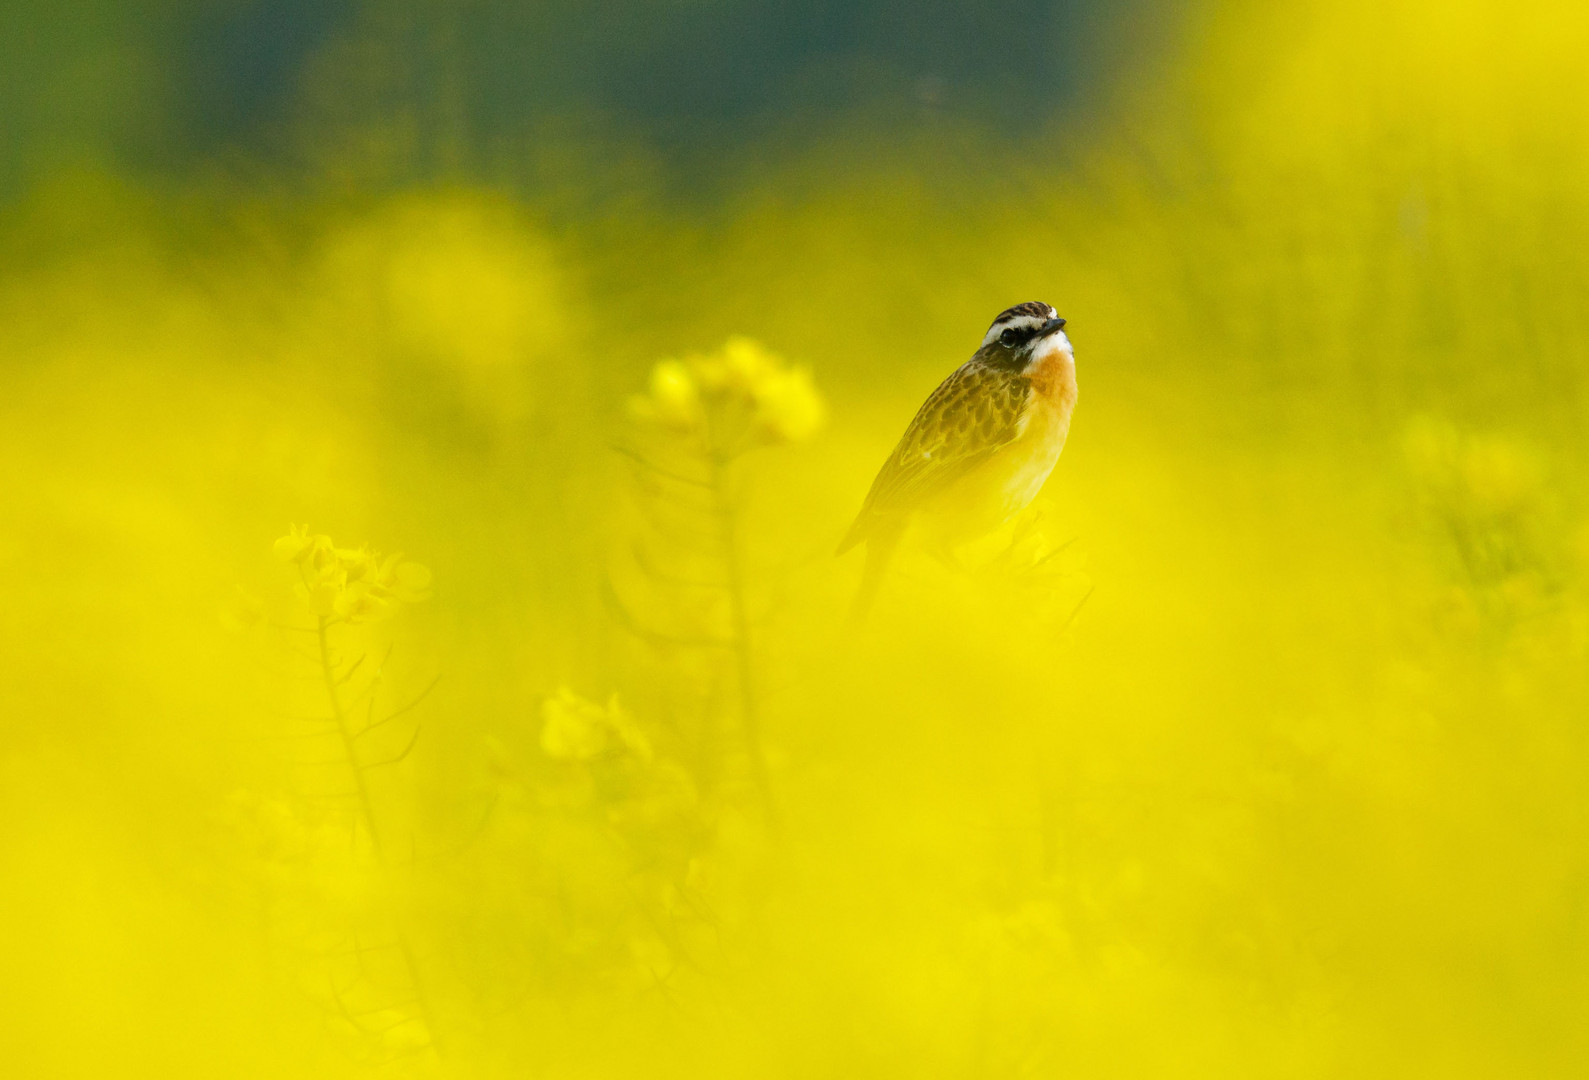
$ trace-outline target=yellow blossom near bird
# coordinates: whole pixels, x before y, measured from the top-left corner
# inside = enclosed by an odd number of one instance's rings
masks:
[[[589,701],[565,686],[542,703],[541,749],[551,758],[567,761],[588,761],[616,749],[625,749],[642,760],[650,760],[652,753],[651,745],[613,695],[605,706]]]
[[[274,550],[280,560],[298,565],[301,578],[297,592],[318,617],[357,624],[387,615],[400,603],[416,603],[428,597],[432,574],[424,565],[403,559],[401,553],[383,557],[367,548],[337,548],[327,534],[309,534],[307,526],[291,525],[288,534],[275,541]]]
[[[638,419],[680,433],[696,432],[708,438],[716,452],[727,457],[752,445],[771,445],[804,441],[816,433],[826,420],[826,407],[807,369],[791,365],[753,339],[735,335],[715,352],[660,361],[653,369],[648,394],[633,399],[630,409]]]

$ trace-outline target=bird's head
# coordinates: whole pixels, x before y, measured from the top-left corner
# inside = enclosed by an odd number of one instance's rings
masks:
[[[1072,354],[1072,345],[1063,330],[1067,320],[1059,317],[1052,306],[1039,302],[1027,302],[1008,308],[996,317],[985,336],[979,351],[988,361],[1023,371],[1058,351]]]

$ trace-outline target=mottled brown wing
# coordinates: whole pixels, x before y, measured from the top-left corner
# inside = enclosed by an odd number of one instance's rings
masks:
[[[860,514],[841,548],[841,552],[865,537],[874,518],[908,512],[964,475],[1019,435],[1019,423],[1032,391],[1027,378],[973,359],[951,374],[924,403],[874,481]]]

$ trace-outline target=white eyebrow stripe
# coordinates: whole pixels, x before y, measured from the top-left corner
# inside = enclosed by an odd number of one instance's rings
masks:
[[[1026,330],[1033,330],[1041,328],[1046,322],[1048,318],[1055,318],[1054,309],[1049,307],[1050,314],[1046,318],[1022,314],[995,321],[989,329],[982,342],[983,348],[995,340],[1004,329],[1011,328]]]

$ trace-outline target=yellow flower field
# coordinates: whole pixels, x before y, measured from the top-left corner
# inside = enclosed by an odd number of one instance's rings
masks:
[[[369,24],[317,57],[295,137],[317,180],[293,186],[219,164],[170,178],[46,151],[0,210],[0,1075],[44,1077],[1574,1077],[1589,1062],[1589,319],[1589,12],[1549,0],[1185,5],[1163,57],[1124,64],[1094,113],[1046,119],[1019,141],[953,117],[896,138],[864,111],[809,142],[776,137],[694,202],[672,198],[638,153],[554,129],[526,136],[552,194],[519,193],[481,163],[392,182],[386,161],[447,154],[425,111],[360,114],[340,90],[391,64]],[[864,625],[845,621],[862,558],[832,553],[916,406],[973,349],[998,310],[1028,299],[1055,304],[1076,346],[1080,399],[1066,452],[1034,507],[956,562],[904,551]],[[38,91],[71,124],[76,100],[58,80]],[[561,192],[623,190],[599,206]]]

